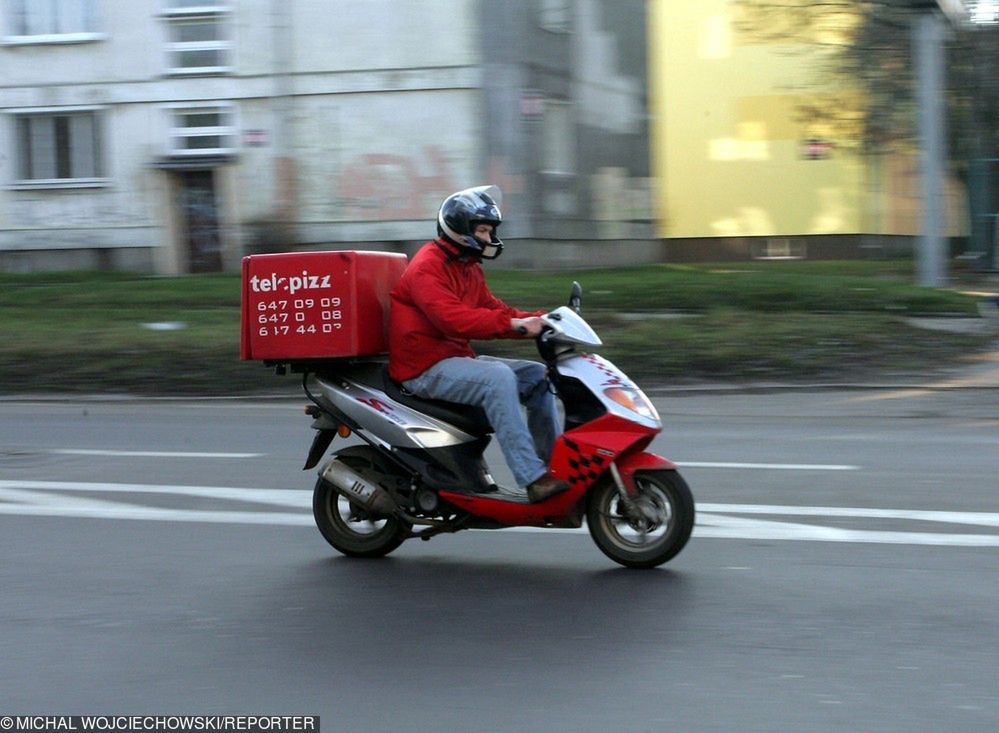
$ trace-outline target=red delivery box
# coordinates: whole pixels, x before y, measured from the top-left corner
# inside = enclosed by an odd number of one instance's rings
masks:
[[[387,352],[387,330],[391,291],[404,270],[407,260],[404,254],[352,251],[251,255],[242,259],[241,337],[240,354],[242,359],[277,361],[371,355]]]

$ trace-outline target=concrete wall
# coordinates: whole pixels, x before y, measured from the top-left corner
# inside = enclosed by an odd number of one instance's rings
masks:
[[[648,144],[646,81],[645,8],[644,0],[578,0],[570,5],[564,32],[541,24],[538,2],[482,3],[482,42],[485,58],[483,85],[486,93],[489,167],[506,186],[509,216],[504,225],[504,236],[552,240],[646,239],[651,237],[651,189]],[[566,104],[574,122],[565,142],[572,150],[572,165],[569,172],[545,168],[548,103]]]
[[[579,197],[586,209],[579,219],[579,227],[587,238],[642,241],[653,238],[652,178],[649,153],[649,128],[646,20],[644,0],[584,0],[579,7],[579,31],[574,37],[574,69],[579,111],[578,144],[578,166],[586,174],[580,182]]]

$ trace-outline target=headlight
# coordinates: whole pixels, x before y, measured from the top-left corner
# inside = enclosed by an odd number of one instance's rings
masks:
[[[647,418],[659,420],[659,416],[655,408],[647,398],[641,392],[636,389],[618,386],[604,389],[604,394],[608,399],[637,414]]]

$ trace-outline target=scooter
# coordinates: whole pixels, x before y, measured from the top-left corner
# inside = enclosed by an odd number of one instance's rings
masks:
[[[338,449],[320,470],[313,497],[314,519],[324,538],[339,552],[352,557],[381,557],[393,551],[406,540],[471,529],[499,529],[517,526],[579,528],[584,520],[597,547],[613,561],[631,568],[651,568],[665,563],[681,551],[691,535],[695,517],[694,497],[673,462],[645,450],[663,427],[659,415],[642,391],[609,361],[581,349],[603,345],[599,337],[580,315],[581,287],[574,282],[569,303],[541,317],[545,327],[535,341],[565,414],[564,432],[556,441],[549,467],[552,474],[570,484],[569,490],[532,504],[524,491],[498,486],[491,477],[483,455],[493,431],[481,408],[421,398],[409,393],[388,377],[385,358],[319,361],[291,366],[303,374],[303,389],[312,403],[306,409],[316,433],[304,470],[316,467],[335,437],[357,436],[363,443]]]

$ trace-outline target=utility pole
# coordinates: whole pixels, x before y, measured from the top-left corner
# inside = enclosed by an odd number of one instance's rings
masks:
[[[942,44],[945,38],[945,28],[939,13],[933,11],[921,14],[914,22],[913,41],[917,82],[917,124],[920,141],[921,212],[922,224],[918,245],[918,283],[923,286],[942,287],[946,281],[948,251],[945,233],[945,216],[942,185],[946,170],[945,122],[943,100],[945,86]]]
[[[921,209],[922,223],[917,255],[919,285],[941,288],[946,282],[948,252],[945,228],[945,212],[943,204],[943,188],[947,167],[947,157],[944,107],[945,89],[945,73],[943,46],[950,28],[962,25],[969,20],[965,0],[910,0],[910,5],[920,12],[913,25],[912,40],[917,86],[917,124],[920,141]]]
[[[275,192],[274,213],[278,224],[287,224],[293,219],[296,194],[295,180],[296,174],[292,153],[294,128],[293,115],[293,27],[292,22],[293,4],[284,0],[271,0],[272,62],[273,93],[272,102],[274,125],[272,144],[275,180]]]

